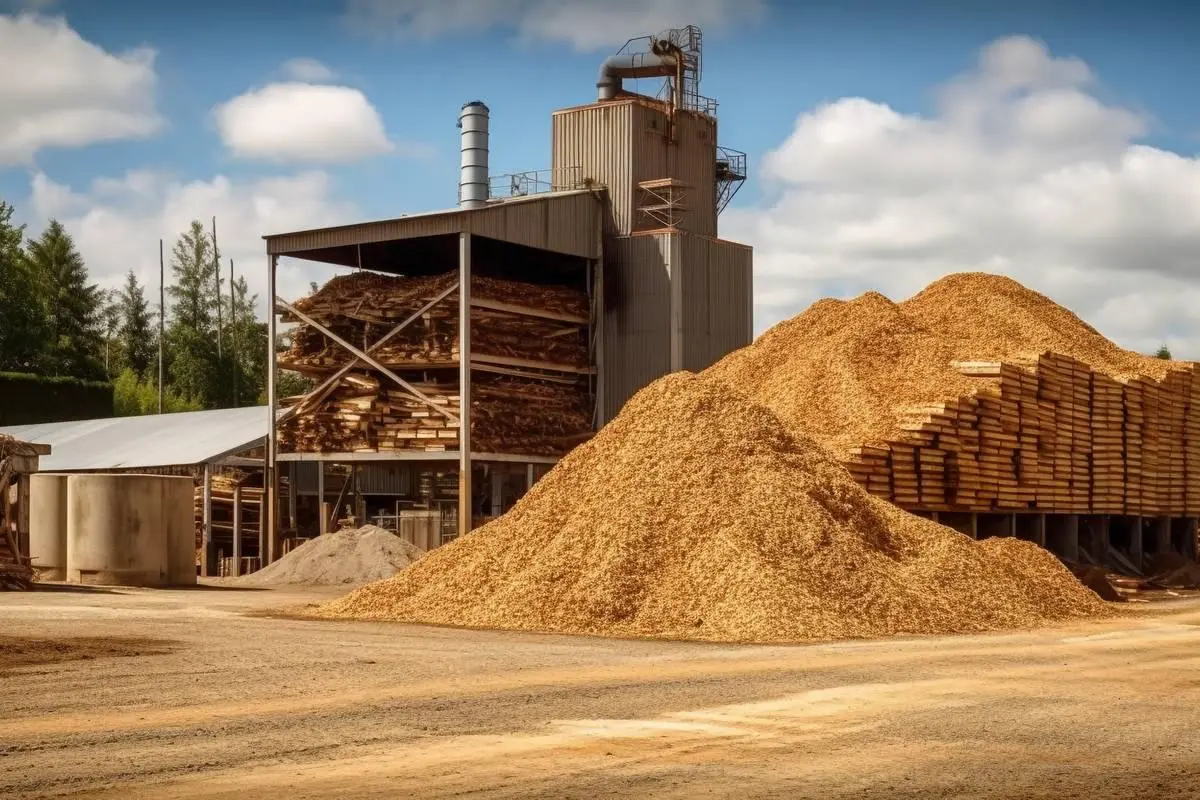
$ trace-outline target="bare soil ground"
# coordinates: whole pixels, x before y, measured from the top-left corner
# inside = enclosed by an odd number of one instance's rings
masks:
[[[182,798],[613,797],[1027,798],[1200,797],[1200,599],[1138,605],[1116,619],[1019,634],[847,642],[791,647],[724,646],[494,633],[376,623],[326,622],[274,617],[262,612],[327,599],[342,589],[42,591],[0,594],[0,797]]]

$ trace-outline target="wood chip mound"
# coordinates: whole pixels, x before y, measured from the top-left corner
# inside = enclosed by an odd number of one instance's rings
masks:
[[[1104,613],[1104,604],[1046,551],[1015,538],[976,541],[870,496],[811,438],[790,434],[771,411],[733,392],[721,381],[684,372],[664,377],[638,393],[596,437],[567,456],[506,515],[431,553],[389,580],[367,585],[314,611],[319,616],[579,634],[745,642],[784,642],[907,634],[936,634],[1025,628],[1059,620]]]
[[[423,556],[425,551],[386,530],[370,524],[354,530],[343,530],[319,536],[304,543],[279,560],[254,573],[224,581],[226,585],[259,587],[294,584],[317,585],[362,584],[391,577]]]
[[[1053,352],[1081,361],[1099,372],[1121,380],[1140,375],[1160,380],[1171,370],[1186,369],[1190,363],[1161,360],[1124,350],[1061,305],[1007,277],[984,273],[963,273],[946,276],[904,302],[896,303],[873,291],[849,301],[826,299],[816,302],[803,313],[768,330],[751,345],[733,353],[707,370],[767,405],[794,429],[813,435],[840,455],[859,445],[889,441],[900,436],[905,408],[970,394],[982,385],[981,379],[962,374],[951,365],[955,361],[997,361],[1032,365],[1040,353]]]

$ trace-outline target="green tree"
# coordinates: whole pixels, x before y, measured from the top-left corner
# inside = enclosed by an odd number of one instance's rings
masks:
[[[110,290],[104,293],[101,316],[104,341],[104,366],[107,377],[111,378],[120,373],[123,362],[120,340],[117,335],[121,326],[121,310],[118,292]]]
[[[1167,345],[1164,343],[1158,350],[1155,355],[1156,358],[1166,360],[1172,360],[1172,355]]]
[[[199,220],[192,222],[189,230],[180,236],[172,250],[171,269],[174,280],[167,290],[171,300],[170,311],[171,320],[166,337],[171,383],[181,395],[195,399],[205,408],[218,408],[225,392],[216,343],[215,311],[219,300],[212,271],[216,256],[212,240]]]
[[[50,374],[71,376],[86,379],[102,378],[104,373],[99,357],[102,351],[102,294],[96,285],[89,283],[87,269],[70,235],[57,220],[52,220],[39,238],[26,243],[26,258],[42,301],[41,305],[50,332],[44,367]]]
[[[14,207],[0,199],[0,370],[20,372],[33,372],[39,369],[46,333],[46,319],[38,300],[37,288],[22,250],[24,227],[12,224]]]
[[[127,274],[125,283],[116,300],[119,306],[120,323],[119,336],[125,364],[138,376],[145,377],[152,364],[156,364],[156,337],[152,328],[149,304],[146,298],[144,289],[138,282],[132,269]]]
[[[156,383],[157,378],[150,379],[138,376],[132,369],[126,368],[113,380],[113,391],[114,409],[117,416],[133,416],[155,414],[158,409],[158,393]],[[164,389],[163,407],[164,413],[203,410],[200,403],[183,396],[169,386]]]

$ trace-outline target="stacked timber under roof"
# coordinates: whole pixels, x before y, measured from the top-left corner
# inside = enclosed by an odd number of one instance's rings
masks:
[[[298,323],[290,349],[279,357],[280,366],[309,375],[318,387],[280,425],[280,443],[284,452],[438,452],[457,449],[459,438],[459,330],[457,274],[409,278],[359,272],[332,279],[317,292],[283,311],[285,321]],[[592,419],[589,383],[588,299],[585,293],[564,288],[473,276],[471,286],[472,451],[480,452],[559,456],[590,436]],[[355,358],[347,343],[369,356],[373,364]]]

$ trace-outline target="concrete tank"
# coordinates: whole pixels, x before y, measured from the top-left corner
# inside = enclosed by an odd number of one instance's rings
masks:
[[[181,519],[185,509],[190,521],[192,510],[191,479],[184,477],[126,474],[79,474],[68,477],[68,516],[67,580],[93,585],[168,586],[172,577],[172,539],[179,550]],[[182,483],[188,486],[186,494],[177,487]]]
[[[37,473],[30,476],[29,550],[32,566],[36,569],[40,580],[53,581],[65,581],[67,576],[67,541],[68,537],[67,502],[67,474]]]
[[[197,585],[196,538],[194,511],[194,483],[190,477],[168,477],[164,497],[164,517],[167,524],[168,540],[168,580],[174,586]]]

